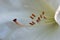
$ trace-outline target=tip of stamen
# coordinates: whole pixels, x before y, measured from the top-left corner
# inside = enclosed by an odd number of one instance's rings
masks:
[[[12,20],[15,22],[18,20],[16,18]]]

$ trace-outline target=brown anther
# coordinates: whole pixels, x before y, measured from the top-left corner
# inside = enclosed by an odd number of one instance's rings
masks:
[[[30,17],[31,19],[35,19],[31,16]]]
[[[33,24],[36,24],[34,23],[36,22],[32,21]]]
[[[29,23],[31,25],[35,25],[33,23]]]
[[[41,20],[36,20],[36,22],[39,22]]]
[[[46,16],[43,16],[44,19],[47,19]]]
[[[42,15],[44,15],[45,14],[43,10]]]
[[[38,20],[40,20],[40,17],[38,17]]]
[[[40,15],[40,18],[42,18],[42,15]]]
[[[35,14],[32,14],[33,17],[36,17]]]

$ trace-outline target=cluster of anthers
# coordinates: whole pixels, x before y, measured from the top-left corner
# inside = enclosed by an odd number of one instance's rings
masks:
[[[44,16],[45,12],[43,10],[42,14],[40,14],[36,20],[37,23],[39,23],[40,22],[42,18],[47,19],[45,15]],[[33,15],[29,17],[32,19],[34,19],[35,16],[36,18],[36,15],[35,14],[31,14]],[[36,23],[33,21],[28,24],[32,25],[36,24]]]
[[[33,21],[29,23],[31,25],[33,25],[37,23],[35,22],[39,23],[40,22],[42,18],[47,19],[45,15],[44,16],[45,12],[43,10],[42,14],[40,14],[36,20],[36,22]],[[19,25],[24,25],[20,23],[16,20],[18,19],[13,19],[13,23],[14,22]],[[35,16],[36,18],[36,15],[32,13],[33,14],[29,17],[33,20],[34,18]]]

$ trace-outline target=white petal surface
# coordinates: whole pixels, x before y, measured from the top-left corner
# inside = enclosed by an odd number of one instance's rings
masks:
[[[60,37],[59,33],[60,34],[60,31],[59,30],[60,30],[60,27],[55,23],[55,20],[54,20],[54,13],[55,13],[55,10],[57,8],[57,5],[58,3],[57,3],[57,0],[55,4],[53,4],[54,3],[54,1],[53,2],[52,1],[50,3],[52,2],[53,5],[55,5],[53,6],[52,5],[48,3],[49,2],[49,0],[48,1],[47,0],[45,1],[45,0],[0,0],[0,4],[1,6],[0,6],[0,10],[1,10],[0,13],[1,14],[0,17],[2,17],[0,18],[0,27],[3,27],[1,25],[6,25],[6,26],[4,26],[4,27],[7,27],[7,29],[3,29],[6,30],[6,34],[1,32],[0,32],[1,36],[0,38],[4,40],[60,40],[59,36]],[[45,19],[42,19],[42,21],[40,23],[36,23],[36,25],[32,26],[29,25],[29,22],[31,22],[32,20],[29,17],[32,13],[35,13],[36,14],[36,18],[33,21],[35,21],[39,15],[40,14],[42,13],[42,11],[45,11],[45,14],[48,19],[46,20]],[[22,24],[29,25],[29,26],[24,26],[22,27],[22,26],[20,26],[11,21],[12,21],[14,18],[17,18],[19,22],[21,22]],[[49,21],[49,22],[45,23],[45,21]],[[5,37],[3,37],[3,34],[5,34]],[[52,17],[53,19],[50,19]],[[51,20],[53,20],[51,21]],[[1,30],[3,30],[1,29]],[[47,2],[46,2],[47,1]],[[56,3],[57,3],[57,4]],[[55,4],[56,4],[56,5]],[[55,6],[55,7],[54,6]],[[53,7],[54,7],[54,8]],[[48,20],[49,19],[49,20]]]

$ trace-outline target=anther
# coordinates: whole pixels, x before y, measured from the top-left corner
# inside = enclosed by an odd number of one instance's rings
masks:
[[[45,14],[43,10],[42,15],[44,15]]]
[[[33,23],[29,23],[31,25],[35,25]]]
[[[36,22],[39,22],[39,20],[36,20]]]
[[[32,14],[33,17],[36,17],[35,14]]]
[[[40,20],[40,17],[38,17],[38,20]]]
[[[32,21],[33,24],[36,24],[34,23],[36,22]]]
[[[31,19],[35,19],[31,16],[30,17]]]
[[[40,15],[40,18],[42,18],[42,15]]]
[[[43,16],[44,19],[47,19],[46,16]]]

